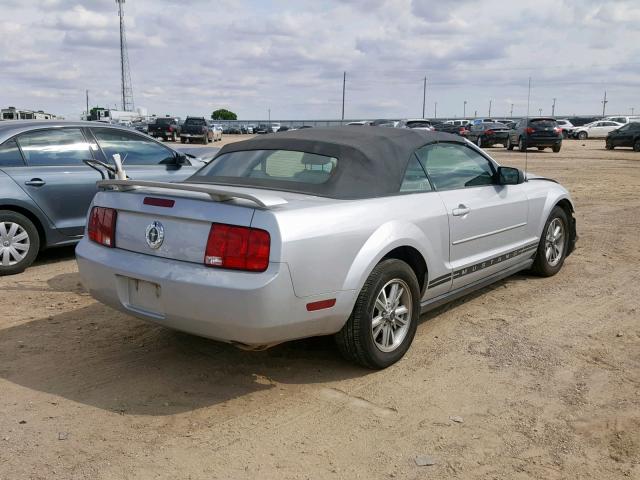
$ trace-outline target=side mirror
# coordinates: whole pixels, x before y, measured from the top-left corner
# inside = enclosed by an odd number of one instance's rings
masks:
[[[497,177],[499,185],[514,185],[524,183],[525,179],[524,172],[516,168],[510,167],[502,167],[498,167]]]
[[[176,156],[175,164],[178,166],[187,165],[189,165],[189,162],[186,155],[181,153],[178,153]]]

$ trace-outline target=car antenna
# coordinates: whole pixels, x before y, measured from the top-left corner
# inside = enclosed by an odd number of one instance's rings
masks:
[[[526,118],[525,129],[529,127],[530,96],[531,90],[531,78],[529,75],[528,82],[528,88],[527,107]],[[527,174],[528,156],[528,152],[525,145],[525,175],[524,173],[525,178],[525,181],[528,181]]]

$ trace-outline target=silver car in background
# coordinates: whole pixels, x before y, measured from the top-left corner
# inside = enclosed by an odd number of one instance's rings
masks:
[[[412,342],[421,313],[519,271],[529,269],[544,277],[556,274],[575,245],[576,232],[572,201],[566,189],[556,182],[499,165],[484,152],[458,136],[442,133],[365,126],[296,130],[225,145],[215,159],[184,182],[174,183],[115,180],[102,182],[89,216],[87,234],[75,250],[83,282],[95,298],[126,313],[176,329],[254,349],[297,338],[335,334],[339,350],[349,359],[369,368],[385,368],[401,358]]]

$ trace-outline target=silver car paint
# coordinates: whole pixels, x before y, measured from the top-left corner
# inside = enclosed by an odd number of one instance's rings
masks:
[[[163,191],[160,195],[176,198],[174,209],[142,205],[142,200],[148,192],[100,192],[94,199],[94,205],[109,206],[122,211],[123,223],[117,222],[117,241],[128,249],[102,247],[84,238],[77,247],[78,264],[83,281],[93,296],[107,304],[136,316],[177,329],[216,339],[251,344],[263,344],[337,332],[348,319],[360,289],[376,264],[395,247],[414,247],[425,258],[429,279],[436,279],[469,267],[465,274],[424,291],[423,305],[442,300],[463,288],[531,265],[533,252],[551,208],[564,198],[570,200],[567,191],[557,183],[532,180],[519,185],[479,187],[441,192],[416,193],[363,200],[338,200],[280,192],[287,203],[262,209],[245,200],[214,202],[201,193]],[[272,239],[269,268],[264,273],[250,273],[207,268],[202,263],[207,232],[211,222],[246,224],[269,231]],[[156,312],[140,310],[128,300],[128,289],[137,279],[158,284],[161,291]],[[155,220],[166,222],[167,248],[154,250],[145,245],[143,227]],[[308,302],[336,297],[337,304],[331,309],[308,312],[305,307]],[[465,204],[470,210],[466,215],[454,216],[453,209]],[[259,195],[273,193],[256,189],[241,189]],[[491,259],[502,255],[503,259],[495,265]],[[451,241],[466,240],[457,246]],[[471,265],[483,265],[477,271]]]

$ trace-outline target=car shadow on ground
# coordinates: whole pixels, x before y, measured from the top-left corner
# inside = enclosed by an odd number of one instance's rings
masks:
[[[85,307],[0,330],[0,378],[25,387],[103,409],[126,414],[159,416],[179,413],[215,405],[240,397],[275,388],[280,384],[291,385],[329,382],[367,375],[370,371],[352,365],[341,359],[330,337],[309,339],[285,343],[263,352],[247,352],[226,344],[177,332],[124,315],[100,304],[95,303]]]
[[[45,265],[65,261],[75,258],[75,245],[73,246],[68,246],[56,248],[52,248],[41,251],[34,262],[32,266]]]

